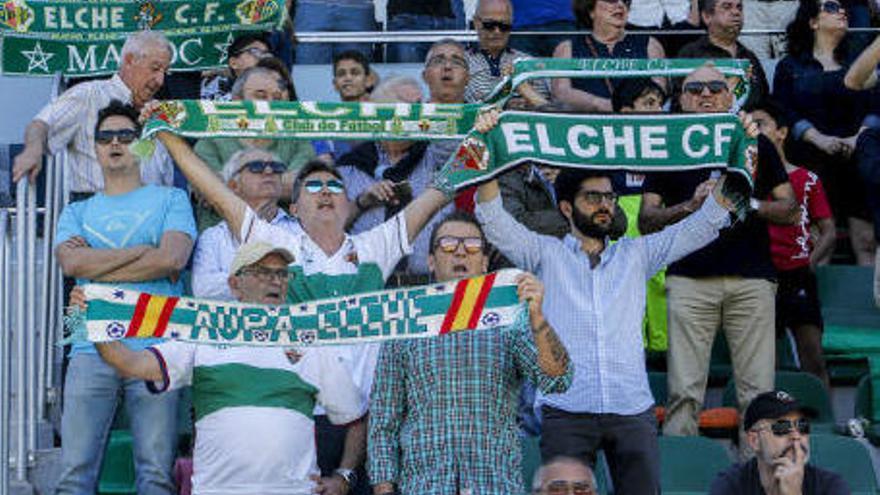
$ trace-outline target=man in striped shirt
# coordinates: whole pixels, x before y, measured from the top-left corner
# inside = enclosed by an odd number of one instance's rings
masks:
[[[72,200],[84,199],[104,189],[104,179],[95,150],[94,134],[98,111],[115,99],[139,109],[162,87],[173,53],[173,47],[160,31],[143,31],[129,36],[122,49],[119,71],[109,79],[89,81],[76,85],[45,106],[28,125],[25,134],[25,147],[15,159],[13,166],[13,182],[27,175],[33,182],[41,170],[44,153],[55,154],[66,150],[68,157],[68,180]],[[173,183],[173,163],[160,145],[150,158],[142,162],[140,168],[142,183],[169,186]]]

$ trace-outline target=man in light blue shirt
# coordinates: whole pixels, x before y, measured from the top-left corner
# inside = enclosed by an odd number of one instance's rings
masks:
[[[171,296],[180,296],[184,288],[178,275],[189,259],[196,232],[191,206],[184,190],[143,184],[138,160],[128,147],[140,134],[136,110],[116,100],[99,112],[95,132],[95,152],[103,174],[104,190],[83,201],[69,204],[62,212],[56,228],[56,252],[64,274],[76,278],[78,283],[104,283],[120,288]],[[171,470],[176,440],[177,394],[157,397],[151,395],[141,381],[123,379],[97,355],[94,346],[88,343],[80,343],[73,346],[65,380],[62,422],[62,471],[56,494],[95,493],[107,433],[113,420],[119,393],[123,390],[133,432],[137,490],[140,495],[169,495],[174,492]],[[155,339],[126,339],[126,346],[139,351],[159,341]]]
[[[721,180],[699,210],[686,219],[655,234],[637,238],[625,238],[609,246],[609,237],[617,199],[609,176],[586,170],[568,169],[562,172],[555,182],[560,211],[569,220],[571,232],[562,239],[536,234],[518,223],[502,206],[497,181],[490,181],[479,188],[476,212],[490,242],[518,267],[536,273],[546,286],[544,312],[549,323],[556,329],[575,366],[574,381],[566,393],[539,395],[544,420],[541,450],[545,460],[561,455],[579,458],[595,465],[597,449],[603,449],[607,456],[616,493],[646,495],[659,491],[659,450],[656,439],[657,431],[653,410],[654,401],[648,385],[642,339],[642,320],[645,308],[646,281],[662,267],[711,242],[728,222],[732,204],[721,195]],[[477,130],[486,130],[486,119],[482,117]]]

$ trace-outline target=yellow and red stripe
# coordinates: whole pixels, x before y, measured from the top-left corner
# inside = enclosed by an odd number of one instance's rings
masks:
[[[461,280],[457,283],[452,302],[441,327],[440,334],[476,328],[483,310],[486,300],[495,280],[495,272],[491,274],[474,278]]]
[[[151,295],[146,293],[141,293],[135,307],[135,311],[128,329],[125,335],[126,338],[133,337],[162,337],[167,326],[174,308],[179,298],[173,297]]]

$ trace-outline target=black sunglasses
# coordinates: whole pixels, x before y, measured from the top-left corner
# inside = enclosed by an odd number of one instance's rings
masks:
[[[506,33],[512,31],[512,24],[501,21],[493,20],[485,20],[480,17],[480,21],[483,28],[488,31],[492,31],[497,30],[503,33]]]
[[[795,421],[780,419],[770,423],[769,428],[773,435],[779,437],[788,435],[796,428],[800,434],[805,435],[809,434],[811,430],[810,422],[806,418],[802,418]]]
[[[688,82],[683,85],[683,91],[693,95],[699,95],[703,93],[704,89],[708,88],[711,94],[718,94],[729,89],[726,81],[716,80],[711,81],[694,81]]]
[[[826,13],[833,14],[837,14],[844,10],[843,6],[840,3],[832,1],[826,1],[821,4],[821,10]]]
[[[246,169],[250,172],[256,174],[260,174],[264,172],[267,167],[271,169],[272,173],[277,174],[282,174],[287,170],[288,166],[284,163],[276,161],[272,161],[254,160],[255,161],[250,161],[244,164],[240,167],[239,171]]]
[[[129,144],[138,138],[138,132],[134,129],[107,130],[100,130],[95,132],[95,142],[103,145],[110,144],[115,137],[121,144]]]

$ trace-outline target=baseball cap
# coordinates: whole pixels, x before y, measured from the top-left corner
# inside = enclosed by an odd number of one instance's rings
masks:
[[[801,412],[804,416],[812,418],[816,416],[816,411],[812,408],[803,406],[791,395],[785,391],[777,390],[762,393],[755,397],[748,406],[743,419],[743,426],[744,430],[749,430],[758,421],[762,419],[777,419],[791,412]]]
[[[275,246],[265,242],[257,241],[244,244],[239,248],[231,264],[230,271],[231,274],[236,274],[243,268],[258,262],[266,256],[270,254],[277,254],[284,258],[287,263],[292,263],[295,258],[287,249]]]

